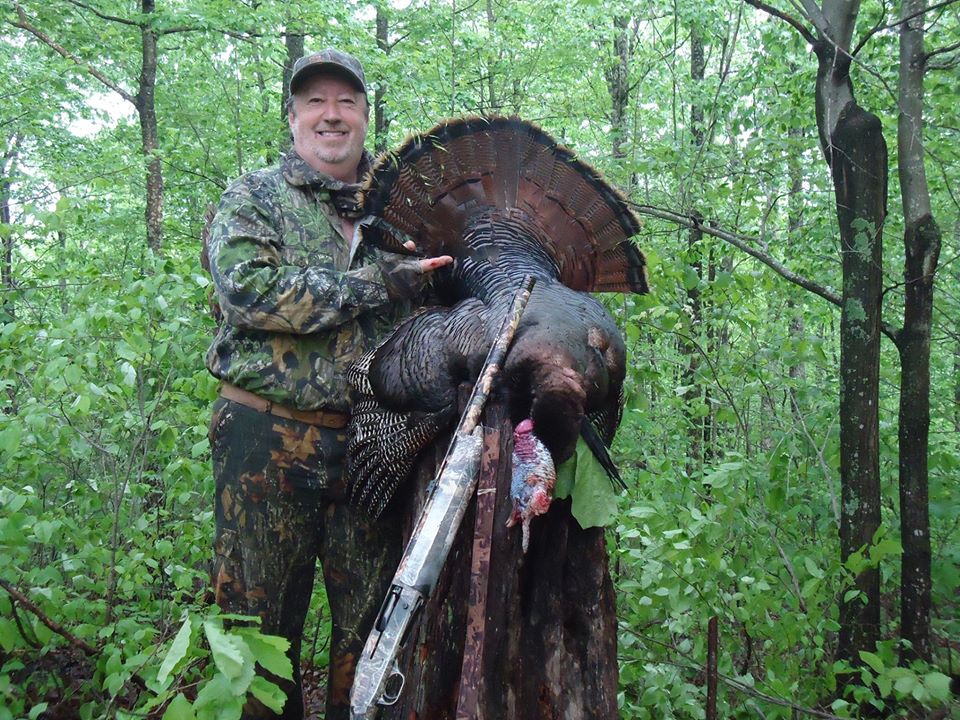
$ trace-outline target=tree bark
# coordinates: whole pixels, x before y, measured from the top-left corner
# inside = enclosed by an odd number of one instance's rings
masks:
[[[941,232],[932,214],[924,164],[923,134],[924,12],[927,0],[904,0],[901,11],[900,42],[898,145],[898,168],[904,212],[905,280],[904,325],[896,337],[901,364],[899,422],[899,483],[902,555],[901,574],[901,636],[911,644],[900,652],[902,663],[917,658],[930,660],[931,558],[928,497],[928,441],[930,418],[930,353],[934,282],[941,244]]]
[[[19,149],[19,136],[14,135],[9,141],[6,149],[0,161],[0,224],[6,227],[2,245],[2,259],[0,259],[0,285],[3,291],[3,314],[10,319],[15,317],[13,262],[14,236],[12,230],[12,221],[10,205],[13,176],[15,172]]]
[[[155,252],[159,252],[162,245],[163,199],[164,186],[161,159],[159,153],[157,120],[155,102],[157,59],[157,34],[153,27],[149,16],[155,12],[155,0],[141,0],[141,10],[147,19],[140,25],[142,44],[142,59],[136,104],[140,121],[143,155],[147,164],[146,181],[146,205],[145,216],[148,247]]]
[[[284,36],[284,41],[286,52],[286,56],[283,68],[282,83],[282,92],[280,110],[282,124],[287,125],[288,110],[286,102],[289,95],[290,82],[292,78],[294,63],[305,54],[305,40],[303,34],[294,29],[288,28]],[[290,148],[292,141],[291,135],[287,131],[281,144],[282,151],[286,152]]]
[[[477,703],[474,709],[461,707],[459,717],[547,719],[617,718],[617,679],[615,602],[603,529],[582,530],[570,513],[569,501],[556,501],[547,514],[533,521],[529,551],[522,554],[519,529],[504,527],[511,512],[510,481],[511,429],[502,405],[487,405],[486,424],[501,428],[499,459],[496,469],[496,499],[490,543],[485,626],[480,647],[479,687],[469,688]],[[381,717],[398,720],[415,717],[442,720],[457,717],[461,678],[470,592],[470,575],[476,502],[467,513],[436,590],[426,605],[405,649],[406,684],[398,704],[383,710]],[[415,501],[410,508],[409,526],[413,526],[426,485],[433,476],[435,462],[429,462],[420,468]]]
[[[390,120],[387,118],[385,97],[387,88],[384,82],[381,78],[377,84],[374,94],[374,146],[377,154],[385,152],[388,146],[388,132]],[[376,7],[376,33],[377,47],[388,57],[392,48],[389,42],[389,22],[387,6],[385,2],[379,2]]]
[[[880,312],[882,273],[882,230],[886,212],[887,174],[887,150],[879,119],[856,104],[849,75],[850,56],[828,39],[821,39],[814,47],[819,61],[816,92],[818,129],[833,179],[841,244],[843,284],[841,315],[840,393],[841,560],[845,562],[855,553],[868,550],[880,525],[879,438],[878,416]],[[841,598],[838,656],[859,665],[859,650],[875,651],[880,622],[880,569],[874,565],[860,570],[854,582],[864,597]]]
[[[683,351],[687,356],[687,364],[684,370],[684,384],[687,389],[684,396],[688,428],[689,448],[686,467],[689,478],[696,476],[702,471],[703,458],[705,421],[697,406],[704,400],[704,391],[698,378],[701,357],[698,349],[692,341],[683,342]],[[694,209],[687,211],[698,221],[687,232],[687,262],[699,278],[703,278],[702,248],[703,234],[700,228],[701,214]],[[693,86],[701,84],[705,75],[704,43],[697,29],[691,28],[691,50],[690,73]],[[690,313],[690,335],[694,336],[699,333],[702,321],[702,300],[699,284],[687,289],[687,303]],[[704,117],[703,108],[695,102],[690,106],[690,121],[694,152],[699,154],[705,140],[703,127]]]
[[[625,15],[616,15],[613,20],[615,34],[613,47],[614,55],[613,60],[605,69],[605,78],[611,101],[611,123],[612,157],[618,162],[623,160],[626,156],[625,146],[627,135],[626,121],[629,104],[629,72],[632,49],[629,33],[629,18]]]

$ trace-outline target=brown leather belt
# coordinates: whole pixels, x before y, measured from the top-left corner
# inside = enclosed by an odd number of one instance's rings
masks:
[[[341,412],[325,410],[316,410],[310,411],[300,410],[275,403],[255,394],[228,383],[221,383],[220,395],[225,398],[262,412],[312,425],[336,429],[346,427],[349,415]]]

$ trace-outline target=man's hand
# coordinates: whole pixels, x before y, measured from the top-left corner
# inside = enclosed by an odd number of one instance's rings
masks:
[[[420,260],[421,271],[425,273],[429,272],[441,267],[451,264],[453,260],[452,256],[447,255],[443,255],[432,258],[428,258]]]
[[[454,259],[448,255],[437,256],[437,257],[420,260],[422,272],[428,272],[452,263]],[[416,252],[416,246],[413,240],[408,240],[402,245],[408,250],[412,252]]]
[[[438,268],[451,264],[453,260],[452,256],[446,255],[431,258],[419,259],[388,253],[378,262],[383,272],[388,295],[393,300],[412,299],[417,295],[427,282],[430,273]],[[408,250],[415,251],[415,244],[409,240],[405,245]]]

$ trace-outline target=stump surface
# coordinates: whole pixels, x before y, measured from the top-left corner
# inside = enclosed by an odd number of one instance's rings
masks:
[[[581,529],[571,514],[569,500],[555,501],[547,514],[533,520],[528,553],[522,553],[519,527],[509,529],[504,526],[511,512],[510,485],[512,429],[501,404],[487,406],[484,425],[499,431],[499,453],[488,453],[486,470],[493,473],[496,490],[486,591],[486,619],[481,638],[467,645],[479,649],[480,657],[471,656],[467,662],[480,668],[465,675],[477,679],[477,688],[464,688],[464,701],[460,700],[460,685],[471,592],[471,557],[474,544],[476,500],[471,504],[433,596],[425,606],[407,644],[401,663],[407,682],[397,704],[380,712],[383,719],[455,720],[460,701],[460,718],[554,720],[609,719],[617,717],[617,669],[615,600],[602,528]],[[412,529],[440,457],[424,460],[408,493],[407,527]]]

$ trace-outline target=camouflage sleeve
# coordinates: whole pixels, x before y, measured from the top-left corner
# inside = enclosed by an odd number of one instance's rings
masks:
[[[344,272],[337,271],[316,262],[316,248],[283,247],[279,219],[269,204],[243,186],[232,186],[223,197],[209,237],[211,271],[222,309],[228,322],[240,328],[300,334],[307,334],[335,328],[366,312],[385,306],[392,300],[386,269],[375,263]],[[299,239],[312,236],[316,243],[328,242],[319,228],[300,228]]]

